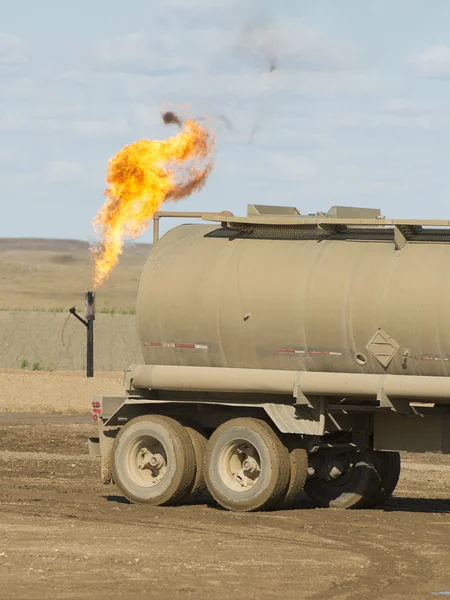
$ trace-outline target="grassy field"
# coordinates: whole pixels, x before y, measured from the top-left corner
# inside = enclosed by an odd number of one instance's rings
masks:
[[[89,243],[80,241],[37,239],[0,239],[0,368],[47,370],[83,370],[85,366],[85,329],[72,317],[68,318],[68,309],[75,305],[80,314],[84,315],[84,292],[92,287],[93,262],[89,252]],[[97,316],[95,324],[95,369],[108,371],[121,370],[142,359],[136,331],[135,312],[136,295],[142,269],[152,246],[141,244],[126,248],[119,264],[113,271],[111,277],[97,292],[96,300]]]
[[[46,311],[0,311],[0,368],[39,370],[83,371],[86,367],[86,330],[78,321],[67,312],[63,313]],[[94,329],[94,362],[96,371],[122,371],[132,364],[139,363],[143,361],[137,330],[136,316],[132,314],[97,314]]]
[[[71,306],[75,305],[84,312],[84,292],[92,287],[92,260],[90,256],[88,243],[74,240],[23,239],[0,239],[0,310],[37,310],[66,312]],[[126,249],[119,264],[114,270],[109,280],[105,282],[97,293],[97,311],[134,313],[137,289],[142,268],[152,246],[145,244],[137,244]]]

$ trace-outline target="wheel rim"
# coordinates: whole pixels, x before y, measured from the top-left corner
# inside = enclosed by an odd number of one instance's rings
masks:
[[[231,489],[236,492],[245,492],[254,487],[258,482],[261,472],[261,459],[256,447],[247,440],[240,439],[230,442],[221,450],[218,463],[220,475],[224,483]]]
[[[343,471],[341,475],[335,476],[332,475],[333,463],[333,457],[330,458],[325,456],[324,458],[326,465],[327,476],[323,477],[319,476],[318,480],[323,484],[324,483],[331,487],[337,488],[345,486],[351,480],[354,475],[355,468],[357,463],[352,452],[338,458],[348,461],[347,468]]]
[[[167,453],[162,443],[155,437],[146,435],[138,438],[131,444],[127,452],[127,459],[128,473],[135,483],[144,487],[154,487],[161,483],[164,479],[167,471],[168,463]]]

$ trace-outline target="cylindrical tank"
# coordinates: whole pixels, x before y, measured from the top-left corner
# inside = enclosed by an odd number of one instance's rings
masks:
[[[262,239],[258,237],[229,235],[229,230],[207,225],[182,225],[171,230],[154,245],[142,274],[137,301],[138,327],[146,364],[226,367],[281,370],[445,376],[450,375],[450,283],[447,277],[450,264],[450,244],[442,242],[408,242],[402,250],[396,250],[392,238],[367,234],[358,240],[351,236],[303,237],[296,239]]]

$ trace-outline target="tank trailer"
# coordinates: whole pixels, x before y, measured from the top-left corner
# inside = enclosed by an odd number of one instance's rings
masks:
[[[400,451],[450,453],[450,281],[445,277],[450,264],[450,221],[394,220],[382,217],[379,210],[335,207],[326,213],[304,216],[296,208],[249,205],[247,217],[236,217],[229,213],[157,213],[154,218],[154,243],[141,277],[137,300],[137,323],[145,364],[130,366],[125,372],[123,397],[94,397],[93,414],[99,426],[99,437],[90,439],[91,452],[100,455],[102,483],[114,482],[129,501],[156,505],[179,504],[196,500],[207,490],[221,506],[236,512],[288,508],[303,489],[318,507],[367,508],[382,505],[395,489],[400,473]],[[202,222],[174,227],[159,239],[159,221],[164,217],[192,218]]]

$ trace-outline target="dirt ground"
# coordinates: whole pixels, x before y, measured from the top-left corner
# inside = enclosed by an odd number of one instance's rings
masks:
[[[229,513],[209,504],[168,508],[152,508],[127,503],[115,487],[99,485],[98,460],[87,455],[86,437],[96,432],[88,417],[53,416],[3,414],[0,419],[0,597],[5,600],[22,599],[197,598],[302,599],[426,599],[450,590],[450,456],[404,455],[402,476],[395,495],[384,510],[350,511],[313,509],[305,499],[300,500],[298,508],[282,512],[247,514]]]
[[[0,413],[22,413],[31,412],[35,413],[82,414],[90,414],[92,410],[92,396],[97,395],[123,395],[123,372],[96,372],[94,378],[87,378],[84,372],[55,372],[0,369]]]

